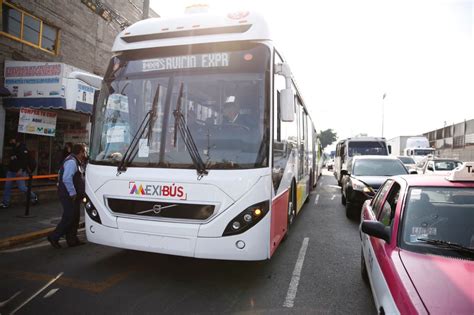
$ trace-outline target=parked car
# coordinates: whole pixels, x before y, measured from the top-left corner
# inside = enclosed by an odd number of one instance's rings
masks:
[[[381,185],[388,177],[396,175],[409,174],[408,170],[398,158],[391,156],[356,156],[348,161],[347,170],[342,171],[343,176],[341,190],[341,203],[346,207],[346,216],[349,218],[359,217],[362,205],[365,200],[373,197]]]
[[[422,174],[439,175],[447,175],[458,166],[462,165],[462,161],[451,159],[434,158],[427,160],[422,170]]]
[[[405,166],[408,170],[416,170],[416,163],[414,159],[412,157],[408,156],[397,156],[397,157]]]
[[[433,176],[396,176],[389,179],[383,184],[374,199],[366,201],[363,206],[360,228],[361,246],[361,272],[363,279],[370,283],[377,311],[381,314],[473,314],[474,308],[474,161],[454,171],[449,178]]]

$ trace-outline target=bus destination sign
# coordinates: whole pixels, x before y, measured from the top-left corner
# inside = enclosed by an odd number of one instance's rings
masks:
[[[176,56],[152,59],[144,60],[142,64],[143,66],[142,71],[160,71],[184,69],[201,68],[214,68],[229,67],[230,55],[229,53],[208,53],[210,54],[205,54],[181,56]]]

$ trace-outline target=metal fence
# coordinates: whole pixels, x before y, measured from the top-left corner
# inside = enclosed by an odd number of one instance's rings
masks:
[[[437,156],[448,158],[455,158],[464,161],[474,161],[474,119],[473,119],[449,126],[445,126],[442,128],[425,133],[423,135],[428,138],[431,147],[435,148]]]

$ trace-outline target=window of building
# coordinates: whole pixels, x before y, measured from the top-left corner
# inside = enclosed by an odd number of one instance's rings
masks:
[[[3,20],[1,34],[10,38],[45,51],[56,54],[58,53],[59,33],[59,29],[47,24],[40,19],[20,9],[9,3],[2,1],[2,14]]]

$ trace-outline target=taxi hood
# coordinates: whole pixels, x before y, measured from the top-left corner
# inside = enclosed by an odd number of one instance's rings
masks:
[[[427,254],[421,254],[405,251],[400,251],[399,255],[408,274],[419,295],[430,314],[474,314],[474,261]]]

